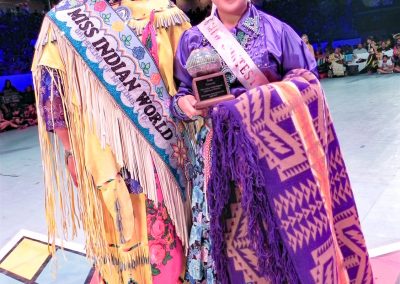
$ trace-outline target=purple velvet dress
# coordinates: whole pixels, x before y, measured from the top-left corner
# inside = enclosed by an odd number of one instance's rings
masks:
[[[250,5],[248,9],[235,27],[231,32],[270,82],[280,81],[289,72],[294,69],[300,68],[309,70],[318,76],[316,62],[307,47],[291,27],[271,16],[257,10],[254,6]],[[214,262],[211,256],[210,224],[204,188],[204,162],[203,147],[208,131],[208,127],[202,127],[197,136],[197,140],[194,147],[195,157],[192,162],[194,171],[192,177],[193,182],[192,201],[193,224],[190,235],[187,273],[186,278],[192,283],[204,283],[211,284],[216,283]],[[193,50],[205,47],[213,48],[196,26],[184,32],[179,44],[174,63],[174,75],[179,84],[178,94],[172,99],[171,112],[180,120],[188,120],[187,116],[181,111],[177,103],[179,98],[186,95],[192,95],[192,79],[185,67],[188,58]],[[227,78],[231,93],[237,97],[246,91],[221,58],[223,70]]]
[[[318,77],[316,61],[309,51],[307,47],[301,39],[291,27],[275,18],[258,10],[252,5],[251,5],[242,17],[235,28],[231,32],[236,38],[258,67],[263,72],[270,82],[280,81],[286,73],[294,69],[301,68],[312,71]],[[202,34],[197,27],[193,27],[183,33],[179,44],[174,63],[174,75],[179,83],[178,93],[174,97],[171,109],[174,115],[180,119],[188,119],[177,107],[177,101],[180,97],[188,94],[192,94],[192,78],[185,68],[187,60],[193,50],[205,47],[212,47]],[[237,97],[247,90],[240,83],[225,64],[223,64],[223,70],[229,82],[231,93]]]

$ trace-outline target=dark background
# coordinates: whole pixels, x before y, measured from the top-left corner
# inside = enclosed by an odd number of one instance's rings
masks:
[[[330,41],[360,37],[365,39],[367,36],[372,35],[378,38],[385,39],[393,34],[400,32],[400,0],[328,0],[316,1],[318,0],[290,0],[278,1],[259,1],[258,6],[263,10],[290,24],[300,34],[304,33],[308,34],[311,42]]]

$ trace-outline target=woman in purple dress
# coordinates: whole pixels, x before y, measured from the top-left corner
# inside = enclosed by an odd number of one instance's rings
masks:
[[[336,166],[343,164],[331,121],[317,77],[317,64],[305,44],[291,27],[271,16],[258,10],[248,0],[213,0],[215,7],[210,17],[198,25],[184,32],[180,41],[174,64],[174,76],[180,84],[177,95],[173,98],[172,113],[179,119],[187,122],[188,129],[196,129],[189,140],[192,147],[190,173],[193,184],[192,199],[193,224],[190,232],[187,278],[191,283],[349,283],[370,283],[372,278],[366,250],[345,168]],[[237,99],[219,104],[202,119],[206,111],[195,107],[198,102],[192,88],[193,77],[202,76],[207,68],[215,69],[214,53],[219,54],[221,69],[227,80],[230,92]],[[357,243],[342,234],[343,228],[351,228],[358,237]],[[335,204],[337,194],[343,197],[346,191],[348,195],[345,201]],[[355,258],[362,260],[354,266],[348,265],[348,261]],[[340,169],[341,178],[337,181],[337,173]],[[309,199],[311,191],[315,199]]]
[[[237,0],[233,1],[221,0],[214,1],[217,8],[215,14],[233,35],[270,82],[280,81],[287,72],[293,69],[300,68],[309,70],[317,74],[315,60],[310,54],[305,44],[291,27],[275,18],[260,11],[247,0]],[[192,200],[193,222],[190,239],[190,248],[188,260],[188,270],[187,277],[193,283],[200,283],[206,279],[208,283],[216,283],[216,277],[214,271],[210,252],[211,248],[209,236],[209,220],[207,214],[206,194],[204,188],[204,159],[203,150],[207,135],[210,129],[207,123],[200,128],[197,134],[195,146],[195,156],[193,160],[193,187]],[[197,102],[193,94],[192,85],[192,78],[186,68],[187,61],[192,51],[204,48],[214,49],[211,44],[196,26],[184,32],[181,38],[178,50],[176,54],[174,76],[180,83],[177,95],[173,97],[172,111],[177,118],[187,121],[198,118],[204,112],[193,107]],[[222,69],[227,79],[232,94],[236,97],[247,91],[222,59]]]

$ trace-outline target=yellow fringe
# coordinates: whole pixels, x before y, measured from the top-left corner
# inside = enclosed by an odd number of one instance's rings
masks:
[[[77,227],[82,226],[86,234],[86,251],[89,258],[93,259],[99,268],[105,264],[111,264],[116,251],[108,246],[103,216],[103,211],[97,189],[90,174],[85,167],[85,130],[85,122],[88,118],[90,127],[94,128],[102,147],[110,146],[120,167],[126,166],[134,179],[138,180],[149,199],[158,203],[153,164],[153,160],[156,166],[163,193],[164,201],[176,229],[177,234],[186,249],[188,245],[188,225],[190,221],[190,202],[188,192],[186,203],[182,200],[180,190],[164,161],[159,157],[137,129],[119,108],[104,87],[86,65],[57,27],[46,17],[39,37],[35,56],[35,60],[41,57],[44,43],[48,40],[47,36],[49,29],[57,43],[61,57],[64,62],[66,72],[60,72],[61,81],[58,90],[63,90],[62,96],[70,138],[71,145],[76,164],[77,177],[79,189],[75,190],[65,171],[64,159],[60,155],[60,146],[55,134],[47,133],[43,117],[39,116],[39,136],[42,153],[46,192],[46,218],[49,229],[49,241],[52,245],[51,251],[55,253],[55,238],[62,236],[67,239],[76,236]],[[37,102],[41,80],[41,67],[36,66],[37,62],[33,62],[33,75]],[[56,219],[61,219],[62,233],[58,231]],[[123,266],[132,261],[132,257],[121,262]],[[68,236],[68,228],[72,228],[72,233]]]
[[[190,22],[190,20],[184,12],[177,7],[173,7],[160,12],[155,14],[154,26],[156,29],[161,28],[167,28],[176,25],[180,25],[186,22]],[[145,18],[141,20],[135,19],[129,20],[129,26],[135,30],[136,35],[142,35],[144,29],[148,23],[148,17],[143,17]]]

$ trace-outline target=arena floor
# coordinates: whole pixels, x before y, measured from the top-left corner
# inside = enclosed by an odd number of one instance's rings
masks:
[[[400,75],[370,75],[322,80],[322,84],[326,92],[329,104],[352,184],[358,208],[363,229],[371,256],[376,256],[391,252],[400,250],[400,87]],[[42,176],[42,171],[36,127],[26,129],[0,133],[0,249],[21,230],[29,230],[37,233],[46,234],[46,228],[44,212],[44,194]],[[81,231],[74,242],[82,243],[83,237]],[[400,258],[397,263],[400,268]]]

